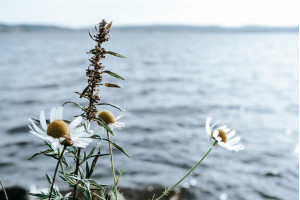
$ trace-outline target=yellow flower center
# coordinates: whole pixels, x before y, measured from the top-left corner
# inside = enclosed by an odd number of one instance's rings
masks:
[[[106,124],[110,124],[115,122],[115,118],[113,114],[111,112],[107,111],[102,111],[98,116],[98,118],[102,119]]]
[[[67,136],[71,135],[69,133],[68,125],[62,120],[56,120],[51,123],[50,124],[47,129],[47,135],[51,136],[55,138],[58,138]]]
[[[218,138],[219,136],[222,140],[221,141],[225,143],[227,142],[227,136],[225,132],[223,130],[219,129],[218,128],[219,133],[218,134]],[[211,136],[213,136],[213,132],[215,131],[212,131],[211,134]]]

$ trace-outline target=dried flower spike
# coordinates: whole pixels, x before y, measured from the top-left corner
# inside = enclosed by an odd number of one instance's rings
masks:
[[[105,58],[106,50],[102,47],[102,43],[103,43],[109,40],[110,36],[109,32],[110,32],[111,23],[107,24],[105,20],[101,20],[103,21],[99,24],[98,28],[95,27],[97,34],[93,36],[92,36],[89,31],[90,36],[93,40],[97,42],[96,46],[88,52],[87,53],[92,55],[93,56],[89,59],[90,63],[91,63],[86,71],[86,75],[88,78],[88,84],[86,88],[84,89],[82,93],[78,93],[81,99],[83,97],[88,99],[89,101],[89,105],[85,108],[84,109],[85,114],[86,112],[86,116],[89,121],[93,120],[96,116],[97,110],[96,106],[99,102],[101,98],[97,92],[99,86],[102,81],[102,76],[104,67],[101,62],[101,59]]]

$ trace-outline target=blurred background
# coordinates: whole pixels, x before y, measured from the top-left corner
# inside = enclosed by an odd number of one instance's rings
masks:
[[[89,64],[87,52],[96,44],[89,38],[87,30],[103,20],[113,20],[112,39],[104,45],[107,49],[125,55],[127,60],[108,56],[104,61],[105,68],[123,76],[127,81],[119,81],[106,76],[105,80],[121,85],[123,89],[102,88],[100,92],[103,101],[117,104],[126,111],[124,113],[105,106],[99,109],[108,109],[116,115],[124,115],[120,120],[126,123],[126,128],[116,133],[113,139],[131,154],[131,159],[115,151],[115,166],[124,172],[119,185],[136,190],[151,190],[156,187],[167,187],[179,180],[206,152],[210,146],[204,127],[206,118],[210,117],[236,130],[246,148],[241,152],[231,152],[221,148],[214,151],[180,186],[186,193],[181,199],[194,200],[199,199],[220,200],[298,199],[299,178],[298,99],[299,47],[298,32],[299,2],[295,0],[289,1],[275,0],[257,1],[220,0],[200,1],[158,1],[118,0],[88,1],[30,0],[26,1],[2,0],[0,5],[0,176],[6,187],[18,185],[28,189],[35,187],[49,187],[44,173],[52,174],[55,166],[54,160],[41,156],[29,161],[30,155],[45,149],[41,140],[28,133],[29,117],[38,118],[42,109],[49,118],[50,109],[70,100],[87,104],[73,92],[83,90],[86,85],[85,70]],[[111,184],[111,179],[108,158],[102,158],[94,176],[98,182]],[[68,104],[63,115],[69,119],[81,111]],[[62,188],[68,187],[59,181]],[[95,125],[96,131],[102,132]]]

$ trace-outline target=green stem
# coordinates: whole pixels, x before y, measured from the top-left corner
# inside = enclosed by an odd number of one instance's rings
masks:
[[[179,184],[188,176],[195,170],[198,166],[206,157],[211,151],[213,147],[210,147],[208,151],[207,152],[195,166],[181,179],[171,187],[169,187],[159,198],[155,199],[158,200],[163,199],[161,198],[165,196],[168,195],[168,193],[172,190]],[[213,145],[214,147],[217,143],[217,142],[216,140]]]
[[[57,164],[55,170],[52,180],[51,189],[50,188],[49,198],[48,200],[52,199],[51,198],[52,192],[54,186],[56,175],[58,168],[59,165],[63,156],[64,152],[66,148],[66,145],[64,145],[63,149],[60,156],[59,156]]]
[[[113,161],[113,154],[112,149],[110,141],[109,143],[110,140],[109,132],[107,131],[108,144],[109,144],[110,158],[111,170],[113,175],[114,183],[114,192],[116,200],[118,199],[117,196],[117,182],[115,174],[114,166]]]
[[[81,148],[78,148],[76,159],[76,163],[75,176],[76,178],[78,175],[78,174],[80,163],[80,158]],[[77,184],[74,186],[73,199],[74,200],[76,199],[77,187],[78,184]]]

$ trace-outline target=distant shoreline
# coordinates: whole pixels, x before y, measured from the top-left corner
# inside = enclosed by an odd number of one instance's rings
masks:
[[[171,31],[184,31],[207,32],[297,32],[298,34],[299,30],[298,27],[280,27],[258,26],[251,26],[233,27],[211,26],[198,26],[176,25],[148,25],[144,26],[116,26],[112,29],[120,31],[162,31],[166,32]],[[86,30],[89,28],[72,28],[56,26],[38,25],[25,24],[15,25],[0,24],[0,32],[24,32],[57,31],[81,31]]]

